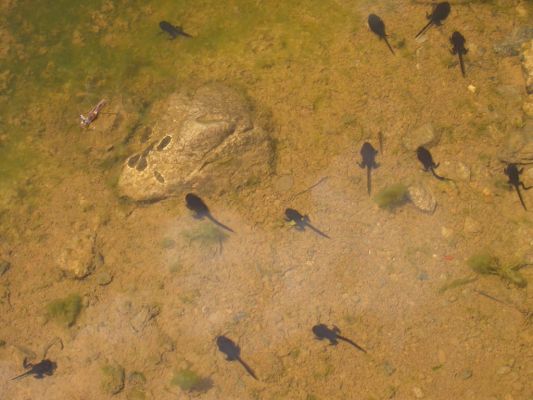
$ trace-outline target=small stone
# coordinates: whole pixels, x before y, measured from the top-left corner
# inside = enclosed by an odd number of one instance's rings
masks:
[[[101,286],[105,286],[112,282],[113,278],[113,277],[109,272],[105,271],[104,271],[100,273],[99,273],[96,278],[97,283]]]
[[[440,364],[444,364],[446,361],[446,355],[444,351],[443,350],[439,350],[438,353],[438,359]]]
[[[11,265],[11,263],[5,260],[1,260],[0,263],[0,277],[4,274],[10,269]]]
[[[75,279],[83,279],[92,273],[98,264],[101,264],[103,260],[101,256],[96,252],[95,243],[95,234],[87,231],[79,234],[72,237],[69,244],[68,242],[58,259],[59,268],[70,278]]]
[[[475,86],[473,85],[468,85],[468,87],[467,87],[470,92],[472,93],[476,93],[476,89],[477,90]]]
[[[113,395],[119,393],[124,387],[125,371],[123,367],[116,363],[112,363],[114,364],[109,364],[102,367],[102,372],[103,376],[101,384],[102,388],[105,393]]]
[[[452,229],[446,227],[442,227],[441,230],[441,234],[444,238],[448,239],[452,237],[454,232],[453,231]]]
[[[510,366],[506,365],[507,366],[500,367],[497,372],[498,375],[505,375],[511,372],[512,368]]]
[[[525,114],[529,117],[533,117],[533,95],[529,95],[527,101],[524,102],[522,108]]]
[[[484,187],[482,190],[482,194],[487,197],[491,197],[492,195],[493,194],[491,189],[487,187]]]
[[[387,376],[391,376],[396,370],[396,369],[389,361],[385,361],[382,366],[384,371]]]
[[[290,175],[285,175],[280,177],[275,181],[274,186],[275,190],[281,193],[287,192],[288,191],[292,188],[294,181],[292,176]]]
[[[479,233],[481,230],[481,226],[479,222],[468,216],[465,218],[464,227],[464,232],[467,233]]]
[[[469,181],[471,177],[471,172],[469,167],[459,161],[448,161],[446,160],[441,163],[439,167],[439,175],[444,176],[451,179],[455,181]]]
[[[416,387],[414,387],[413,390],[413,392],[416,398],[420,399],[424,397],[424,393],[423,392],[420,388]]]
[[[422,271],[417,275],[417,279],[421,281],[425,281],[429,280],[429,276],[428,275],[425,271]]]
[[[533,39],[527,42],[522,45],[522,51],[521,56],[522,66],[524,73],[526,81],[526,90],[528,94],[533,94]]]
[[[160,307],[156,305],[143,305],[138,313],[134,316],[130,322],[132,328],[135,332],[140,333],[147,327],[151,320],[158,316],[160,312]]]
[[[462,371],[461,371],[459,375],[460,378],[464,380],[466,380],[472,377],[473,373],[474,372],[470,369],[466,369]]]
[[[427,186],[420,184],[415,185],[409,186],[408,190],[408,194],[410,199],[415,206],[422,211],[432,213],[435,211],[437,204],[436,200],[433,194]]]
[[[524,4],[520,3],[515,8],[516,11],[518,16],[522,18],[524,18],[528,17],[528,11],[525,7]]]
[[[407,133],[407,134],[402,137],[402,142],[404,146],[407,150],[415,151],[419,146],[425,146],[429,145],[434,144],[437,140],[434,129],[432,124],[428,123],[428,124],[423,125],[416,129]]]

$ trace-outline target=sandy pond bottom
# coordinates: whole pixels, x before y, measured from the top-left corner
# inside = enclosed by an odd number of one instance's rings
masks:
[[[528,312],[533,306],[532,290],[511,284],[494,275],[477,275],[466,264],[471,255],[487,250],[506,264],[532,261],[532,213],[523,210],[515,193],[508,190],[500,158],[532,158],[533,119],[524,114],[525,84],[518,54],[495,51],[533,16],[527,1],[457,1],[443,28],[431,29],[421,43],[412,38],[423,25],[429,6],[421,2],[319,1],[265,3],[235,0],[223,3],[93,1],[73,9],[67,4],[33,10],[29,2],[2,1],[0,31],[7,50],[0,54],[8,77],[0,84],[0,258],[11,266],[0,274],[0,399],[186,399],[455,399],[528,400],[533,398],[533,326]],[[209,80],[220,81],[244,91],[276,140],[275,173],[215,198],[205,198],[216,217],[236,231],[220,243],[208,222],[192,219],[181,196],[152,204],[132,204],[116,195],[117,173],[126,157],[143,147],[168,92],[196,87]],[[391,211],[380,209],[366,192],[366,173],[357,166],[361,144],[368,139],[378,148],[378,132],[383,132],[384,146],[373,174],[373,193],[395,183],[427,185],[439,204],[433,214],[423,213],[408,203]],[[432,154],[441,164],[462,162],[470,176],[454,183],[442,182],[421,171],[413,151],[406,148],[406,136],[427,123],[435,131]],[[92,237],[89,252],[97,258],[96,268],[85,279],[71,279],[59,270],[61,259],[74,237]],[[65,346],[52,346],[46,356],[58,364],[55,373],[42,379],[8,380],[21,373],[24,356],[38,362],[44,346],[58,336]],[[367,350],[365,354],[342,342],[336,347],[314,339],[311,329],[318,322],[338,326],[343,334]],[[253,380],[237,362],[226,362],[214,340],[221,333],[239,343],[243,360],[252,367],[259,379]],[[310,215],[312,223],[331,237],[329,241],[309,230],[300,233],[283,222],[283,209],[290,206]],[[456,28],[467,38],[466,79],[461,78],[456,58],[449,53],[449,37]],[[105,96],[114,114],[103,115],[87,130],[80,130],[76,118]],[[157,23],[164,18],[181,25],[197,38],[190,41],[169,41],[158,33]],[[370,11],[384,18],[395,57],[364,25]],[[71,306],[65,315],[48,304],[73,294],[81,296],[81,312]],[[533,186],[533,172],[526,165],[523,182]],[[527,266],[520,271],[531,284],[533,268]],[[533,209],[532,191],[524,193],[524,201]]]

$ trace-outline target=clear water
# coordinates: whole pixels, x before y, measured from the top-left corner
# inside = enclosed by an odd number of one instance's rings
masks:
[[[475,274],[466,261],[473,255],[485,251],[498,257],[505,266],[532,261],[532,220],[506,182],[500,157],[525,158],[533,137],[532,122],[521,109],[527,96],[519,58],[497,55],[493,46],[506,41],[517,27],[530,26],[533,10],[529,1],[453,1],[451,16],[440,29],[432,28],[420,43],[412,37],[425,23],[429,5],[413,1],[158,1],[65,1],[45,2],[0,0],[0,260],[10,261],[11,268],[0,277],[0,375],[0,398],[107,398],[116,389],[120,399],[167,399],[194,396],[210,399],[358,399],[417,398],[528,399],[533,396],[530,373],[533,336],[528,312],[533,300],[529,290],[499,276]],[[218,80],[246,94],[272,131],[276,152],[273,175],[207,200],[214,213],[237,231],[220,244],[209,236],[209,226],[190,218],[181,196],[146,206],[119,198],[116,183],[124,160],[142,146],[144,127],[153,126],[168,95]],[[408,203],[392,212],[380,209],[366,192],[366,173],[357,166],[361,144],[368,139],[378,148],[378,131],[384,140],[373,177],[373,194],[395,183],[425,184],[439,202],[434,214],[424,214]],[[405,134],[430,122],[440,138],[431,149],[437,161],[461,162],[469,168],[470,178],[454,184],[439,182],[421,171],[415,155],[404,147]],[[87,231],[98,232],[94,243],[104,260],[93,274],[82,280],[66,279],[57,268],[61,252],[72,237]],[[47,357],[58,363],[55,374],[42,380],[8,381],[23,371],[22,360],[26,355],[38,362],[42,348],[55,337],[61,337],[65,348],[51,347]],[[50,317],[49,303],[79,293],[82,311],[70,327]],[[369,352],[365,354],[342,342],[336,348],[314,338],[311,328],[319,323],[335,326]],[[214,341],[222,333],[239,343],[242,357],[260,379],[253,380],[237,362],[225,362]],[[298,208],[333,239],[295,230],[282,221],[285,207]],[[456,28],[467,37],[466,78],[461,77],[455,56],[449,53],[449,37]],[[365,26],[371,11],[383,17],[395,55]],[[80,128],[79,115],[87,113],[100,99],[108,99],[107,116],[87,129]],[[181,26],[195,38],[170,40],[157,26],[162,19]],[[519,270],[525,281],[533,279],[530,266]],[[522,176],[526,185],[533,185],[527,165]],[[531,192],[524,192],[524,200],[533,209]]]

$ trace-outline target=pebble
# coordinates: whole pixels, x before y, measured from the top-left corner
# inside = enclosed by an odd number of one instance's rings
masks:
[[[425,271],[422,271],[417,275],[417,279],[421,281],[425,281],[429,280],[429,276],[428,275]]]
[[[470,168],[463,163],[459,161],[451,161],[445,160],[440,164],[439,169],[439,174],[455,181],[470,181],[471,175]]]
[[[105,286],[112,282],[113,278],[113,277],[109,272],[105,271],[104,271],[100,273],[99,273],[96,278],[97,283],[101,286]]]
[[[287,192],[293,187],[294,181],[292,176],[290,175],[285,175],[280,177],[275,181],[274,186],[275,190],[282,193]]]
[[[0,263],[0,277],[4,274],[10,269],[11,265],[11,263],[5,260],[1,260]]]
[[[527,18],[528,16],[528,11],[525,7],[524,4],[518,4],[515,8],[516,11],[519,17],[523,18]]]
[[[439,350],[438,353],[438,360],[440,364],[444,364],[446,361],[446,355],[444,351],[443,350]]]
[[[470,92],[472,93],[476,93],[477,89],[474,85],[468,85],[468,87],[467,87]]]
[[[464,225],[464,232],[467,233],[479,233],[481,230],[481,226],[479,222],[468,216],[465,218]]]
[[[396,370],[396,369],[389,361],[385,361],[382,366],[384,371],[387,376],[391,376]]]
[[[420,399],[424,397],[424,393],[423,392],[420,388],[416,387],[414,387],[413,390],[413,392],[416,398]]]
[[[528,98],[523,104],[522,108],[525,114],[529,117],[533,117],[533,95],[529,95]]]
[[[441,234],[444,238],[448,239],[452,237],[454,232],[453,231],[452,229],[446,227],[442,227],[441,230]]]
[[[432,124],[428,123],[407,133],[402,138],[402,142],[404,146],[407,150],[415,151],[419,146],[424,146],[434,144],[437,140],[434,129]]]
[[[524,73],[526,81],[526,90],[528,94],[533,94],[533,39],[527,42],[522,45],[522,51],[521,56],[522,66]]]
[[[506,365],[499,368],[497,372],[498,375],[505,375],[509,373],[512,369],[511,367]]]
[[[473,373],[474,372],[470,369],[464,369],[459,375],[461,379],[466,380],[472,377]]]
[[[437,204],[436,200],[433,194],[427,186],[420,184],[415,185],[409,186],[408,190],[408,194],[410,199],[415,206],[422,211],[432,213],[435,211]]]

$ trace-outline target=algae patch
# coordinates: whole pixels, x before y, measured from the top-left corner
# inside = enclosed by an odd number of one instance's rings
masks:
[[[408,188],[404,184],[399,183],[388,186],[380,191],[374,196],[374,200],[379,207],[383,209],[388,209],[390,210],[402,205],[407,201]]]
[[[527,286],[528,282],[518,270],[524,266],[524,264],[507,265],[501,265],[499,259],[487,253],[481,253],[471,256],[467,261],[467,263],[470,268],[477,273],[485,275],[497,275],[506,281],[515,285],[518,287],[523,288]]]
[[[211,387],[211,383],[210,379],[201,377],[198,373],[194,371],[189,367],[187,367],[175,372],[170,384],[180,387],[184,391],[206,391]]]
[[[46,316],[50,319],[54,320],[59,323],[68,327],[72,326],[75,322],[82,308],[82,304],[81,297],[77,294],[71,294],[65,298],[52,301],[47,305],[46,310]]]

